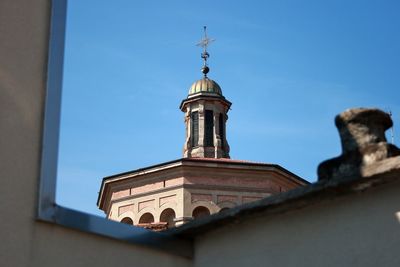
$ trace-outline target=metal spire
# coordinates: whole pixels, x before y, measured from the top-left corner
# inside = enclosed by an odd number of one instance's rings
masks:
[[[201,55],[201,58],[203,58],[203,66],[201,70],[204,75],[204,77],[207,77],[207,73],[209,72],[209,68],[207,65],[207,60],[209,57],[210,56],[208,52],[207,53],[207,48],[209,45],[211,43],[215,41],[215,39],[210,39],[207,35],[207,29],[205,25],[204,28],[204,36],[197,44],[197,46],[199,46],[203,48],[203,51]]]

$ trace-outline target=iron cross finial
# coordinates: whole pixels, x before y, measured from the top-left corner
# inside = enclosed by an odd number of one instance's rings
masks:
[[[205,77],[209,71],[209,69],[207,65],[207,60],[209,57],[210,56],[208,52],[207,51],[208,45],[216,40],[214,39],[212,39],[207,36],[207,28],[208,27],[204,26],[204,36],[197,44],[197,46],[199,46],[203,48],[203,53],[202,51],[201,57],[204,61],[204,65],[203,66],[202,71]]]

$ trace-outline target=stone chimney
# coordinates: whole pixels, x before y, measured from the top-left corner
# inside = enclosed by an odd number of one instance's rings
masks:
[[[390,115],[378,109],[357,108],[347,110],[335,117],[335,123],[340,135],[342,147],[342,154],[338,157],[322,162],[318,167],[318,180],[333,179],[343,177],[355,176],[362,177],[367,176],[371,166],[378,164],[387,159],[393,157],[400,155],[400,150],[394,145],[387,143],[385,135],[385,131],[393,125]]]

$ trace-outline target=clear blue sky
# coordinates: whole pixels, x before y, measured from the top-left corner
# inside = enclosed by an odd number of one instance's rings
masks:
[[[227,126],[227,138],[231,145],[231,158],[278,164],[312,182],[316,180],[316,168],[321,161],[338,155],[341,151],[338,134],[333,121],[335,115],[350,107],[378,107],[392,110],[395,124],[395,143],[400,144],[400,33],[400,1],[392,1],[169,1],[87,1],[70,0],[68,10],[57,192],[58,204],[102,216],[95,204],[102,177],[180,158],[184,141],[183,115],[179,109],[180,101],[186,97],[191,84],[201,77],[201,49],[194,45],[202,38],[202,25],[208,25],[209,35],[217,40],[209,48],[210,77],[219,83],[226,98],[233,103]]]

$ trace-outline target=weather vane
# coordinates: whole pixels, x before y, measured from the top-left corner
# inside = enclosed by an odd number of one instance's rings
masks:
[[[203,66],[201,70],[205,77],[207,77],[207,73],[209,72],[209,68],[207,65],[207,60],[209,57],[210,56],[208,52],[207,51],[208,45],[216,40],[214,39],[210,39],[207,35],[207,28],[208,27],[204,26],[204,36],[197,45],[203,48],[203,51],[201,55],[201,58],[203,58],[204,62]]]

